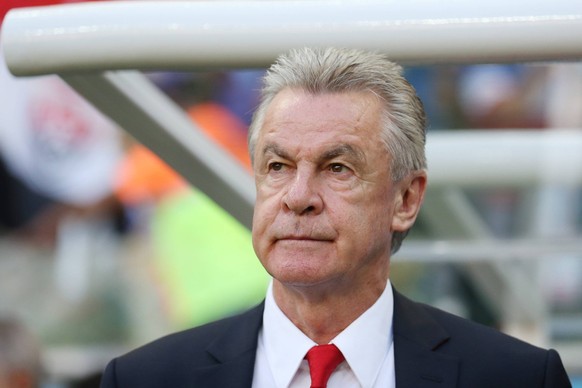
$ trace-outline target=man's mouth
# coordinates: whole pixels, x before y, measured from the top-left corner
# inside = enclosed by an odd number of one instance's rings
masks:
[[[277,241],[303,241],[310,242],[308,241],[319,242],[329,242],[333,240],[331,239],[326,237],[320,236],[314,236],[294,235],[290,235],[288,236],[284,236],[276,238]]]

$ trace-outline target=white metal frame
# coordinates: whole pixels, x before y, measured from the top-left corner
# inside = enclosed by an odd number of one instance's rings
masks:
[[[307,45],[352,46],[384,51],[396,61],[403,63],[470,63],[563,60],[577,60],[582,58],[580,39],[582,35],[582,3],[568,0],[538,0],[488,1],[486,5],[464,0],[409,0],[348,2],[340,1],[169,1],[159,2],[121,1],[83,4],[12,11],[4,22],[4,47],[8,64],[14,73],[20,75],[90,72],[118,69],[188,69],[210,67],[267,66],[280,53],[290,48]]]

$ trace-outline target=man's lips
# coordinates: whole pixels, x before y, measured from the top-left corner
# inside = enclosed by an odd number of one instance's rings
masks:
[[[327,237],[321,236],[298,236],[292,235],[290,236],[286,236],[278,237],[277,236],[276,241],[314,241],[329,242],[333,240],[333,239]]]

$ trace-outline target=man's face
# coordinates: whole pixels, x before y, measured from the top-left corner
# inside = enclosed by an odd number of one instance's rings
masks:
[[[278,281],[284,284],[298,286],[367,284],[387,281],[390,253],[391,227],[398,189],[392,182],[390,174],[390,157],[380,136],[382,105],[375,95],[365,92],[314,95],[298,90],[285,89],[275,97],[267,111],[256,145],[254,167],[257,195],[253,224],[253,246],[264,267]]]

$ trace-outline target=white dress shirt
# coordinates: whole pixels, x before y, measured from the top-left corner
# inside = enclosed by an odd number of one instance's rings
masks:
[[[345,358],[328,380],[328,388],[360,387],[365,388],[384,387],[395,388],[394,352],[392,328],[393,306],[393,296],[390,281],[377,301],[366,311],[331,341],[340,349]],[[272,283],[268,286],[262,328],[259,334],[253,381],[253,388],[308,388],[311,384],[308,364],[304,357],[308,350],[316,344],[295,326],[278,307],[273,298]]]

